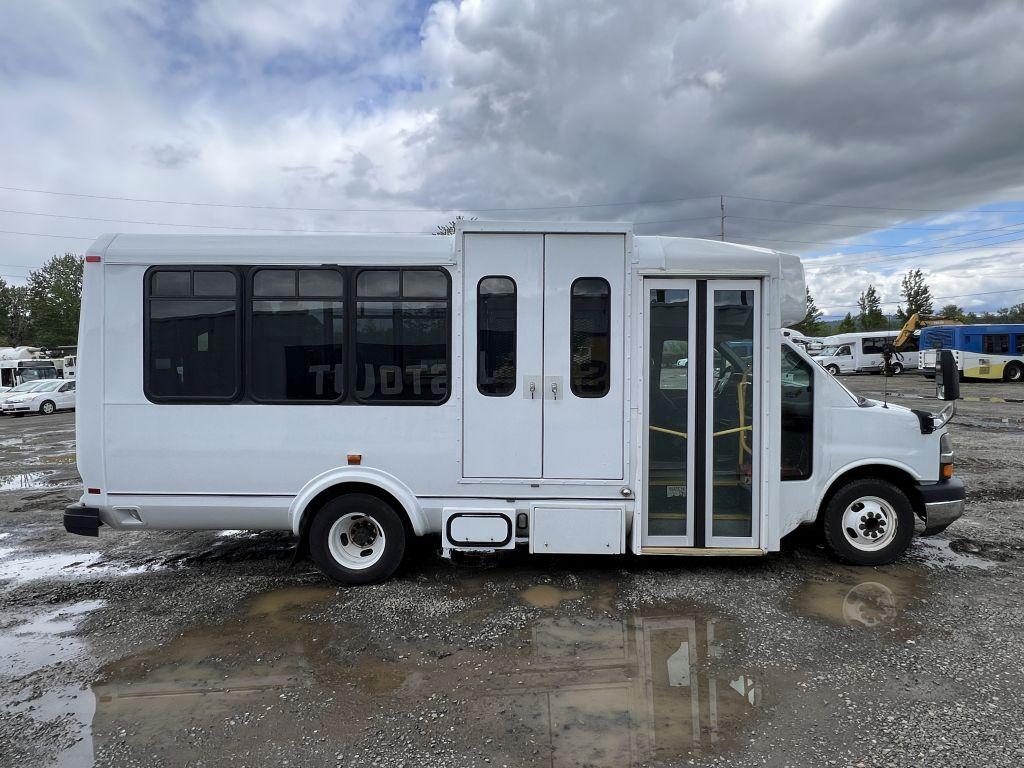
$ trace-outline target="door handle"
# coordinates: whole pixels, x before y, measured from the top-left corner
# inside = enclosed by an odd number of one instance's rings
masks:
[[[530,399],[534,399],[536,391],[536,382],[531,381],[529,385]]]
[[[557,401],[558,397],[558,383],[554,381],[551,383],[552,399]]]
[[[551,376],[549,377],[544,377],[544,385],[543,396],[545,400],[551,400],[556,401],[564,399],[562,388],[562,376]]]

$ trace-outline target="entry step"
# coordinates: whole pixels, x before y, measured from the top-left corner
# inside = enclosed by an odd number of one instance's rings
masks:
[[[767,553],[759,548],[743,548],[721,547],[712,548],[702,547],[647,546],[641,548],[640,554],[653,555],[663,555],[705,557],[712,556],[761,556]]]

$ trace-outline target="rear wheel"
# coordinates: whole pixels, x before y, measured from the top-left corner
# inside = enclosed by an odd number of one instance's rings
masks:
[[[343,584],[357,585],[381,582],[392,575],[401,562],[405,549],[405,528],[399,515],[387,502],[368,494],[354,493],[338,497],[326,503],[316,515],[310,527],[309,536],[310,554],[319,567],[331,578]]]
[[[867,478],[850,481],[834,494],[823,512],[823,530],[826,545],[837,558],[856,565],[884,565],[894,561],[908,548],[914,532],[914,512],[909,499],[901,489],[886,480]]]
[[[904,369],[902,364],[898,362],[894,362],[890,367],[891,375],[896,376],[900,375]]]
[[[839,366],[832,364],[825,366],[826,371],[828,371],[831,375],[836,376],[840,373]]]
[[[1010,362],[1005,367],[1003,373],[1003,381],[1008,382],[1019,382],[1024,381],[1024,365],[1017,362]]]
[[[54,413],[56,409],[55,404],[51,401],[47,400],[42,403],[40,407],[39,412],[44,415],[50,415]]]

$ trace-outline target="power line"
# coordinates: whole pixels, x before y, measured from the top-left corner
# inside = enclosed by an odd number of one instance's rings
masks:
[[[215,207],[219,208],[331,213],[449,213],[457,211],[475,212],[530,211],[562,210],[611,207],[653,205],[712,199],[720,195],[705,195],[655,200],[629,201],[618,201],[599,203],[571,204],[529,207],[504,206],[500,207],[471,208],[456,206],[441,208],[333,208],[299,207],[228,203],[170,200],[70,192],[8,186],[0,186],[0,190],[68,197],[142,203],[200,207]]]
[[[991,214],[1024,214],[1024,209],[1012,209],[1008,210],[996,209],[937,209],[856,205],[822,203],[805,201],[795,201],[747,196],[735,195],[726,195],[727,198],[799,206],[808,206],[865,210],[926,213],[968,213]]]
[[[92,242],[97,238],[94,236],[87,237],[83,236],[73,236],[48,233],[25,232],[19,231],[0,230],[0,234],[6,234],[30,236],[57,238],[80,240]]]
[[[777,223],[788,223],[815,226],[822,226],[874,230],[900,230],[923,231],[948,231],[953,227],[904,226],[881,224],[851,224],[820,222],[775,218],[747,216],[743,215],[730,214],[727,218]],[[997,228],[987,228],[979,230],[963,230],[963,234],[990,231]],[[1024,209],[1018,213],[1024,214]],[[1019,225],[1024,222],[1015,222]]]

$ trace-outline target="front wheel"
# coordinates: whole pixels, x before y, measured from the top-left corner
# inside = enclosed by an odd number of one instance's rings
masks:
[[[833,364],[825,366],[826,371],[835,377],[839,374],[840,370],[838,366]]]
[[[40,407],[39,412],[43,415],[52,415],[56,410],[55,404],[51,401],[46,400],[42,403]]]
[[[1024,365],[1016,362],[1010,362],[1005,367],[1003,373],[1003,380],[1006,382],[1019,382],[1024,381]]]
[[[386,580],[398,568],[405,551],[405,529],[399,514],[385,501],[368,494],[353,493],[338,497],[326,503],[315,516],[309,531],[310,554],[316,563],[329,577],[342,584],[359,585],[375,583]]]
[[[886,480],[867,478],[850,481],[834,494],[823,512],[823,530],[826,545],[834,556],[841,560],[857,565],[877,566],[892,563],[907,549],[913,536],[915,515],[909,499],[901,489]]]
[[[900,375],[904,369],[902,364],[898,362],[891,364],[891,375],[896,376]]]

